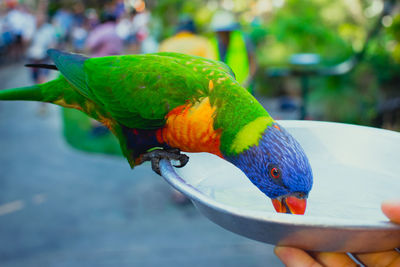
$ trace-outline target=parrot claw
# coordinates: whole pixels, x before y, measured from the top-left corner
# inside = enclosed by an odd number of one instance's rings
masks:
[[[170,148],[166,149],[156,149],[146,153],[142,155],[142,161],[151,161],[151,163],[153,171],[160,175],[161,175],[160,167],[159,164],[161,159],[166,159],[172,161],[178,161],[180,165],[172,165],[175,167],[179,168],[184,167],[187,163],[189,159],[188,155],[183,154],[182,155],[180,150],[175,148]]]

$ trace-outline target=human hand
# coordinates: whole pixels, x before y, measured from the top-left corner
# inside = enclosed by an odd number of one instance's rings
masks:
[[[282,262],[288,267],[309,267],[328,266],[326,267],[335,266],[358,266],[346,253],[326,252],[307,252],[300,249],[288,247],[281,247],[277,246],[275,249],[275,253]],[[396,267],[400,266],[400,252],[393,250],[392,251],[356,254],[357,259],[367,266],[379,266]],[[400,224],[400,200],[395,201],[387,201],[382,203],[381,208],[383,212],[392,222]]]

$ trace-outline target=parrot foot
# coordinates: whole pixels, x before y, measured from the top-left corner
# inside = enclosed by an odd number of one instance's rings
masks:
[[[179,165],[172,165],[175,167],[179,168],[184,167],[187,163],[189,159],[188,155],[183,154],[182,155],[180,150],[175,148],[169,148],[165,149],[156,149],[146,153],[142,155],[142,161],[151,161],[153,171],[160,175],[161,175],[160,168],[159,164],[161,159],[165,159],[179,162]]]

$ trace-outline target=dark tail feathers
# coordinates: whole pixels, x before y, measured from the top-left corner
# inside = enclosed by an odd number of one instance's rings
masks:
[[[23,66],[27,67],[36,68],[41,68],[54,70],[58,70],[57,66],[56,65],[48,64],[26,64]]]

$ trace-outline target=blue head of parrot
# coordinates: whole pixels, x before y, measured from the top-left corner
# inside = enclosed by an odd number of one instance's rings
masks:
[[[308,159],[299,143],[284,129],[276,124],[266,128],[262,135],[258,144],[250,147],[239,154],[228,159],[232,163],[243,171],[255,186],[270,198],[277,212],[297,214],[304,214],[306,207],[306,200],[313,184],[313,177],[311,168]]]

